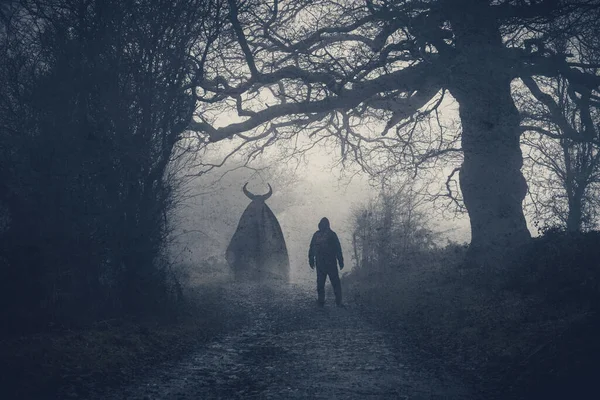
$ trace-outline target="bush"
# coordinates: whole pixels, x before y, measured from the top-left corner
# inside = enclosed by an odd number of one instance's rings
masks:
[[[186,89],[190,78],[189,48],[200,39],[206,10],[201,0],[124,2],[112,0],[90,1],[83,8],[77,1],[53,0],[45,2],[32,1],[12,2],[3,7],[0,28],[0,83],[4,89],[0,101],[0,289],[1,294],[0,311],[9,318],[3,321],[2,331],[23,332],[40,331],[59,324],[67,328],[76,328],[100,320],[128,314],[155,313],[170,301],[169,269],[162,257],[169,228],[167,218],[174,199],[176,184],[170,162],[175,144],[191,119],[195,104],[194,96]]]
[[[598,288],[600,249],[598,231],[584,234],[552,233],[534,240],[520,249],[520,259],[504,267],[505,274],[499,278],[498,272],[467,268],[460,258],[466,253],[463,246],[453,245],[431,251],[425,262],[414,261],[408,268],[372,275],[359,270],[349,276],[349,292],[354,292],[358,302],[369,307],[369,316],[376,310],[374,322],[396,331],[400,330],[420,347],[463,375],[486,392],[486,397],[509,398],[568,398],[557,394],[589,389],[595,380],[587,378],[600,371],[595,361],[600,355],[600,347],[594,335],[598,326]]]

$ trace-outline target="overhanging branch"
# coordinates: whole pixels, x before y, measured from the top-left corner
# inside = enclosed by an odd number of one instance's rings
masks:
[[[192,121],[188,127],[189,130],[207,132],[210,142],[216,142],[231,137],[236,134],[251,130],[263,124],[278,118],[300,114],[321,113],[338,109],[350,109],[371,98],[379,93],[394,90],[412,92],[419,90],[423,87],[435,84],[437,80],[441,79],[441,69],[432,64],[419,64],[367,81],[354,84],[351,89],[340,89],[338,94],[319,100],[277,104],[256,112],[244,121],[219,128],[215,128],[206,122]]]

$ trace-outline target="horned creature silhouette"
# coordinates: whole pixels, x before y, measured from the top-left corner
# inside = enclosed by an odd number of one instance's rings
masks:
[[[269,192],[263,195],[255,195],[247,189],[248,182],[242,188],[243,192],[251,201],[241,216],[239,223],[226,252],[226,258],[237,280],[255,280],[276,279],[289,280],[289,259],[284,237],[278,221],[274,214],[265,202],[274,193],[269,183]]]

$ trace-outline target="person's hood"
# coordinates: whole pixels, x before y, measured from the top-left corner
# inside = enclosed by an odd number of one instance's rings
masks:
[[[329,230],[330,228],[330,223],[328,219],[328,218],[325,217],[321,219],[318,225],[319,230],[322,231]]]

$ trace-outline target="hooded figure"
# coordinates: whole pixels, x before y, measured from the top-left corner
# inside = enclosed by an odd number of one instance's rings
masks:
[[[325,299],[325,282],[328,275],[333,287],[337,306],[342,306],[342,295],[341,284],[338,272],[338,262],[340,271],[344,268],[344,263],[341,246],[338,237],[336,233],[330,229],[330,224],[328,218],[322,218],[318,225],[319,230],[315,232],[312,238],[309,249],[309,264],[312,270],[316,265],[317,273],[317,284],[318,302],[319,306],[323,306]]]
[[[265,202],[272,194],[272,188],[268,184],[269,192],[264,195],[255,195],[248,191],[246,183],[243,187],[244,194],[252,200],[243,213],[241,217],[237,228],[226,251],[226,258],[237,280],[261,280],[267,278],[274,278],[288,280],[289,274],[289,260],[284,237],[277,219]]]

